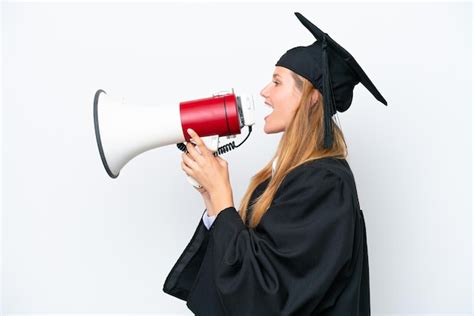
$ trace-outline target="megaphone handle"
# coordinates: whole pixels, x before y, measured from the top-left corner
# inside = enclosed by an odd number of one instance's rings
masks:
[[[203,187],[192,177],[188,175],[186,175],[187,177],[188,182],[192,184],[195,188],[199,189]]]
[[[218,147],[219,141],[219,137],[218,135],[214,135],[212,136],[206,137],[202,137],[203,142],[205,143],[207,148],[208,148],[213,152],[215,152]],[[190,176],[187,175],[188,182],[192,184],[195,188],[199,189],[203,187],[195,180],[195,179]]]

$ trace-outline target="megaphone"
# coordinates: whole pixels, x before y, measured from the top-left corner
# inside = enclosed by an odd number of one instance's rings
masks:
[[[110,96],[100,88],[95,94],[93,108],[95,135],[102,163],[108,175],[112,178],[117,178],[122,168],[132,159],[142,153],[151,149],[168,145],[176,144],[180,150],[187,151],[184,142],[190,142],[190,137],[186,130],[191,127],[203,140],[208,148],[216,155],[221,154],[240,146],[249,136],[255,121],[254,117],[255,107],[252,95],[236,95],[233,91],[228,93],[213,95],[212,97],[180,102],[176,105],[160,106],[129,104],[124,99]],[[242,143],[236,146],[234,142],[219,147],[219,137],[235,138],[237,134],[241,134],[241,129],[244,125],[248,127],[249,133]],[[201,187],[193,177],[188,176],[188,181],[197,188]]]

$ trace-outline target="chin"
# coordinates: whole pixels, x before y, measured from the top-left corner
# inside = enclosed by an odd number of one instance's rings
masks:
[[[279,133],[284,131],[284,129],[278,128],[267,127],[265,123],[264,129],[263,127],[263,131],[267,134],[272,134]]]

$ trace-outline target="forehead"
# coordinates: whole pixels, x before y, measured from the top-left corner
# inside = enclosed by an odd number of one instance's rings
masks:
[[[284,67],[278,66],[276,66],[273,74],[273,78],[282,78],[286,77],[290,75],[290,70]]]

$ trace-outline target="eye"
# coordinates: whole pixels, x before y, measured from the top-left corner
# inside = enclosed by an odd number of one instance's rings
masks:
[[[275,85],[279,84],[279,82],[275,81],[272,82],[276,84]]]

